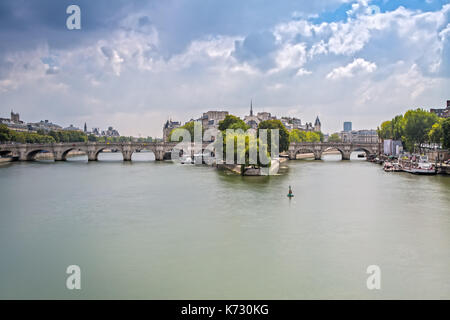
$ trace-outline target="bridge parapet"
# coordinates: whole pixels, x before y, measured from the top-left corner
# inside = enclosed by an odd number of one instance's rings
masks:
[[[68,153],[73,150],[86,152],[89,161],[96,161],[98,158],[98,154],[105,149],[114,149],[120,151],[123,155],[124,161],[130,161],[134,152],[146,149],[152,151],[155,155],[155,159],[159,161],[164,160],[166,154],[172,151],[175,146],[177,146],[178,142],[105,142],[73,142],[69,143],[29,144],[14,143],[8,144],[0,144],[0,154],[9,154],[18,160],[25,161],[33,160],[36,154],[42,151],[45,151],[53,154],[55,161],[65,161]],[[205,143],[204,142],[203,149],[209,144]]]
[[[316,160],[320,160],[322,153],[328,150],[333,149],[337,149],[341,154],[343,160],[349,160],[352,152],[357,151],[363,151],[368,155],[372,154],[376,154],[378,151],[378,143],[355,143],[333,142],[294,142],[289,145],[288,153],[290,159],[296,159],[297,153],[302,152],[308,152],[313,153]]]

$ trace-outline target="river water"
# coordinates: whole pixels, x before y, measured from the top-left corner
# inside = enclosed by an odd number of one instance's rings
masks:
[[[243,177],[230,175],[210,167],[151,162],[152,154],[136,154],[132,163],[121,162],[121,154],[101,154],[98,163],[88,163],[82,156],[63,163],[45,162],[2,164],[0,168],[0,298],[38,298],[231,299],[400,298],[450,298],[450,178],[443,176],[416,176],[404,173],[385,173],[380,166],[363,161],[334,161],[334,155],[323,161],[290,161],[278,177]],[[81,290],[66,290],[66,267],[77,264],[81,269]],[[381,290],[368,290],[366,284],[368,265],[378,265],[381,271]],[[296,197],[289,200],[286,196],[290,184]]]

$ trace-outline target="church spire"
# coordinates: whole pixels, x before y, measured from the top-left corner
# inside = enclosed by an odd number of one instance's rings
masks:
[[[251,100],[250,112],[250,116],[253,116],[252,101],[252,98]]]

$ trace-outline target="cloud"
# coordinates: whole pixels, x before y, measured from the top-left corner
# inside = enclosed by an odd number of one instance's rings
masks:
[[[355,60],[345,66],[336,68],[332,70],[325,78],[334,80],[342,78],[350,78],[356,75],[367,73],[371,73],[375,71],[377,67],[375,63],[367,61],[361,58],[353,59]]]
[[[83,25],[81,32],[70,32],[65,29],[65,2],[41,0],[42,8],[37,8],[34,2],[21,6],[6,0],[0,5],[0,40],[4,45],[0,49],[0,84],[1,114],[13,107],[20,111],[24,120],[39,121],[43,115],[65,126],[71,123],[80,127],[86,122],[91,126],[113,125],[123,134],[161,136],[161,123],[170,118],[183,121],[200,116],[205,110],[224,109],[241,116],[248,112],[248,100],[253,97],[255,110],[269,111],[279,116],[289,114],[311,122],[319,112],[325,131],[335,131],[341,128],[342,116],[352,120],[357,128],[374,128],[383,120],[412,106],[439,105],[450,83],[450,26],[449,22],[450,4],[431,10],[419,10],[406,7],[386,8],[380,1],[381,12],[372,9],[369,1],[293,1],[271,2],[265,6],[255,5],[257,0],[220,2],[188,1],[180,0],[162,3],[141,1],[109,1],[81,2]]]

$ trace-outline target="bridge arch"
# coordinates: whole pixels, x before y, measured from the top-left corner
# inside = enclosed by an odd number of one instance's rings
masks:
[[[328,146],[324,148],[321,153],[321,160],[324,153],[330,151],[335,151],[333,150],[339,151],[339,152],[341,155],[341,160],[343,160],[347,158],[347,154],[341,147],[337,146]]]
[[[8,156],[13,155],[13,151],[11,150],[0,150],[0,157],[4,156]]]
[[[88,154],[87,149],[79,146],[72,146],[68,148],[65,148],[60,154],[56,155],[56,160],[60,160],[64,161],[67,159],[67,155],[72,151],[79,151],[84,152],[87,156]]]
[[[55,160],[55,156],[54,151],[48,148],[35,148],[37,149],[32,149],[27,151],[26,154],[26,160],[29,161],[34,161],[36,157],[37,154],[43,152],[47,152],[51,154]]]
[[[99,154],[105,150],[105,149],[118,150],[123,156],[123,151],[121,147],[117,145],[103,145],[103,146],[96,148],[94,152],[90,153],[92,154],[90,156],[88,151],[88,157],[90,160],[95,159],[97,162]],[[124,159],[126,158],[124,157],[123,157]]]
[[[314,149],[309,147],[302,147],[295,149],[293,156],[293,159],[297,159],[297,155],[300,154],[311,154],[315,155],[312,157],[315,157],[316,153]]]
[[[156,151],[154,146],[146,145],[141,145],[143,146],[139,146],[132,148],[128,151],[125,152],[127,152],[127,156],[129,156],[129,160],[134,161],[142,162],[145,161],[156,161]],[[148,158],[150,153],[153,154],[154,158],[153,160]],[[126,155],[124,153],[124,160]]]
[[[362,147],[357,147],[353,148],[350,152],[351,153],[360,151],[358,152],[361,152],[362,151],[366,153],[366,156],[368,156],[374,153],[374,152],[369,149],[370,148]]]

